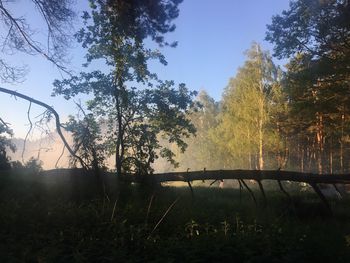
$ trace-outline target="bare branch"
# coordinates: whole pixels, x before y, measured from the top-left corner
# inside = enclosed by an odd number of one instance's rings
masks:
[[[13,25],[18,31],[22,37],[23,39],[31,49],[40,54],[49,61],[54,64],[57,68],[61,70],[70,76],[71,76],[71,74],[64,66],[60,64],[52,57],[40,48],[31,38],[28,34],[18,22],[17,19],[14,18],[2,4],[0,4],[0,10],[6,17],[10,22],[11,24],[11,29]]]
[[[154,232],[158,227],[167,215],[171,210],[173,207],[178,201],[181,197],[180,195],[179,197],[175,199],[175,200],[169,207],[158,222],[153,229],[149,235],[147,239],[149,239],[152,235]]]
[[[15,82],[20,83],[24,81],[24,75],[25,75],[27,71],[27,67],[26,66],[20,67],[11,66],[6,62],[2,59],[0,59],[0,70],[1,74],[0,75],[0,79],[4,82]]]
[[[76,154],[71,148],[65,138],[61,130],[61,125],[59,115],[54,108],[48,105],[47,104],[35,99],[20,93],[0,87],[0,92],[1,92],[15,96],[31,102],[45,108],[53,114],[55,118],[56,129],[62,141],[68,150],[71,155],[75,158],[78,159],[82,167],[85,169],[88,167],[81,157],[77,156]]]
[[[11,127],[9,127],[10,123],[5,122],[0,116],[0,121],[5,127],[9,128]]]
[[[30,113],[32,102],[29,102],[29,105],[27,113],[27,118],[29,122],[30,126],[25,137],[23,145],[21,159],[22,157],[22,163],[26,163],[24,161],[24,156],[26,145],[27,140],[29,135],[32,130],[33,126],[30,116]]]
[[[66,146],[64,145],[61,153],[55,164],[55,168],[57,169],[58,168],[58,164],[64,153]]]

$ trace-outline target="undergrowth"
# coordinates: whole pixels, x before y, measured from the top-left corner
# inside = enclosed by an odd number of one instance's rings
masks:
[[[280,192],[271,190],[267,192],[268,202],[265,208],[262,201],[256,206],[247,192],[236,189],[226,189],[195,187],[193,199],[189,188],[159,187],[155,189],[143,188],[137,185],[120,185],[112,177],[105,181],[104,192],[93,177],[45,177],[41,176],[5,174],[0,177],[0,262],[229,262],[348,262],[350,254],[350,223],[349,200],[332,201],[333,217],[327,213],[315,194],[292,192],[293,204]]]

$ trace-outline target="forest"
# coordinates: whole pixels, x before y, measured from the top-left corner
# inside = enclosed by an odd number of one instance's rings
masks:
[[[184,83],[162,78],[161,72],[153,71],[155,62],[166,68],[168,61],[162,50],[175,49],[180,43],[171,39],[181,15],[183,0],[89,0],[80,12],[81,5],[71,0],[51,1],[0,1],[0,101],[2,106],[8,100],[27,102],[27,132],[20,149],[17,144],[11,118],[0,106],[0,216],[1,228],[0,262],[227,262],[348,262],[350,255],[349,195],[350,173],[350,4],[348,0],[290,0],[287,9],[271,17],[264,33],[264,39],[273,49],[265,49],[263,44],[253,40],[244,53],[244,60],[225,86],[219,100],[215,99],[204,89],[195,90]],[[33,90],[19,91],[15,86],[23,82],[31,66],[17,63],[14,57],[22,54],[49,62],[62,77],[52,79],[53,87],[44,91],[62,104],[74,103],[75,107],[68,117],[62,115],[49,102],[39,99]],[[40,158],[24,159],[26,146],[34,129],[40,129],[45,136],[55,133],[63,147],[57,158],[55,169],[45,170]],[[84,60],[78,72],[71,67],[69,60],[72,45],[78,45],[84,49]],[[29,16],[21,15],[21,2],[27,2],[35,12]],[[38,16],[46,29],[44,41],[37,37]],[[64,167],[58,165],[64,155],[69,155],[69,164]],[[32,107],[40,107],[41,115],[31,118]],[[21,152],[21,159],[10,158],[14,152]],[[72,33],[72,24],[78,22],[80,28]],[[216,53],[220,43],[209,51]]]

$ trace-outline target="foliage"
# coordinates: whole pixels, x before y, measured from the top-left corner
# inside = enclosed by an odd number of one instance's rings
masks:
[[[315,0],[295,0],[290,2],[290,9],[282,12],[282,15],[277,15],[272,18],[272,24],[268,25],[268,31],[266,37],[267,40],[275,44],[274,49],[275,55],[281,58],[290,57],[300,53],[307,53],[314,59],[326,58],[333,60],[345,58],[343,55],[347,54],[349,49],[349,41],[350,21],[349,23],[350,11],[348,1],[334,0],[321,1]]]
[[[276,56],[280,58],[291,58],[287,67],[288,71],[286,75],[285,85],[291,110],[285,128],[294,138],[294,154],[300,161],[300,167],[303,172],[305,168],[313,170],[317,169],[319,173],[330,172],[343,172],[347,169],[344,161],[346,154],[347,143],[346,136],[349,131],[349,85],[350,71],[348,66],[350,57],[350,8],[348,1],[339,1],[335,0],[325,1],[310,0],[306,1],[297,0],[290,3],[290,9],[272,18],[272,24],[268,26],[266,39],[275,44],[274,49]],[[310,159],[306,167],[304,160]],[[317,165],[312,165],[316,161]]]
[[[17,160],[18,161],[12,161],[11,164],[11,168],[16,171],[16,170],[19,171],[23,170],[24,169],[24,165],[21,163],[23,162],[21,162]]]
[[[105,167],[105,150],[101,134],[101,130],[99,125],[96,121],[92,114],[84,114],[84,118],[81,120],[77,119],[72,116],[69,117],[69,121],[65,124],[65,129],[72,134],[74,146],[74,152],[79,155],[88,166],[89,169],[96,171],[100,169]],[[77,160],[71,156],[71,166],[75,167]]]
[[[55,94],[62,94],[68,99],[81,93],[93,93],[93,99],[88,102],[88,108],[95,117],[103,119],[107,125],[106,138],[107,151],[110,155],[115,154],[115,159],[117,174],[124,172],[135,172],[141,174],[152,173],[151,165],[158,157],[157,152],[175,165],[174,154],[171,150],[160,146],[157,136],[158,134],[171,143],[176,143],[183,152],[187,146],[182,137],[187,137],[195,131],[193,126],[187,118],[186,113],[192,104],[192,94],[182,83],[175,89],[172,81],[159,81],[154,73],[149,72],[147,65],[148,59],[158,59],[161,63],[166,64],[164,57],[158,50],[153,51],[145,46],[144,41],[148,36],[161,46],[166,45],[175,46],[166,42],[163,35],[176,29],[171,21],[178,16],[178,4],[182,1],[174,0],[167,1],[117,1],[113,2],[105,1],[90,1],[91,13],[85,12],[83,16],[86,26],[77,33],[77,39],[84,47],[88,48],[86,67],[95,59],[104,59],[110,70],[109,74],[95,71],[74,76],[70,79],[55,82]]]
[[[93,196],[93,190],[96,185],[93,177],[85,175],[81,177],[71,176],[32,176],[17,174],[10,174],[1,177],[0,188],[0,222],[2,226],[0,235],[5,242],[0,243],[0,261],[32,261],[67,262],[84,261],[107,262],[113,261],[136,262],[141,260],[145,262],[173,261],[190,262],[206,261],[263,262],[347,262],[350,255],[348,239],[350,231],[349,222],[348,199],[334,205],[335,213],[333,218],[323,216],[322,211],[313,194],[293,195],[296,206],[295,210],[288,206],[282,196],[272,191],[267,193],[269,197],[269,206],[265,208],[254,207],[247,192],[243,192],[241,198],[238,189],[216,189],[194,188],[196,199],[192,200],[188,188],[166,188],[157,190],[146,224],[145,221],[151,196],[141,193],[134,187],[128,186],[132,197],[123,202],[123,196],[109,194],[109,199]],[[169,206],[179,195],[183,196],[169,213],[153,235],[148,236]],[[116,183],[106,185],[107,189]],[[73,180],[77,180],[76,185],[72,185]],[[115,208],[115,217],[111,216]]]
[[[148,173],[152,171],[151,165],[157,157],[156,150],[159,150],[161,156],[166,158],[175,164],[173,152],[166,148],[159,145],[157,134],[171,143],[176,143],[183,152],[187,146],[182,137],[187,137],[194,132],[194,128],[186,116],[187,107],[191,104],[191,96],[188,92],[187,88],[183,85],[176,89],[172,87],[173,82],[165,82],[160,84],[156,89],[150,89],[136,90],[135,88],[128,92],[128,105],[125,106],[121,125],[121,129],[124,135],[123,137],[124,157],[122,165],[124,171],[143,173]],[[88,108],[93,111],[94,115],[102,118],[107,128],[107,134],[102,145],[98,146],[98,142],[93,142],[99,147],[106,148],[108,154],[115,154],[115,146],[117,138],[114,131],[116,124],[116,117],[117,113],[113,109],[114,100],[113,95],[109,93],[113,84],[106,79],[100,80],[97,77],[95,82],[80,83],[74,87],[71,83],[72,90],[78,90],[81,86],[88,92],[92,91],[95,95],[95,99],[89,102]],[[95,137],[101,137],[100,130],[96,129],[90,133]],[[77,137],[79,133],[77,130]]]
[[[33,157],[32,157],[25,163],[24,167],[26,170],[33,174],[37,174],[43,170],[42,167],[43,162],[38,159]]]
[[[266,52],[262,51],[259,45],[255,43],[251,47],[247,52],[247,59],[243,66],[238,70],[236,77],[231,79],[223,97],[222,110],[220,113],[220,122],[213,132],[212,136],[219,147],[231,156],[231,161],[234,161],[238,167],[254,169],[254,163],[258,169],[264,169],[264,158],[268,152],[272,150],[272,146],[275,140],[275,125],[271,112],[280,105],[274,100],[277,92],[280,92],[277,67],[273,64],[271,56]],[[258,156],[258,160],[254,160],[254,156]]]
[[[220,104],[210,97],[205,90],[200,91],[195,100],[197,107],[189,112],[188,116],[196,130],[196,136],[192,136],[185,141],[189,146],[185,153],[179,154],[177,158],[178,162],[182,165],[178,168],[182,170],[188,168],[192,170],[213,169],[218,169],[225,168],[225,160],[227,160],[227,153],[221,153],[218,148],[216,143],[213,141],[211,132],[218,125],[218,115],[220,111]]]
[[[55,65],[60,69],[66,71],[64,66],[65,62],[65,51],[70,41],[69,31],[71,30],[71,24],[74,19],[75,15],[71,7],[72,1],[68,0],[52,1],[32,0],[32,6],[29,7],[36,11],[36,15],[41,17],[43,22],[47,27],[46,35],[47,39],[46,43],[41,42],[37,33],[37,29],[33,28],[34,23],[29,23],[26,16],[18,12],[22,9],[12,3],[17,1],[1,1],[0,6],[0,24],[2,28],[0,35],[1,40],[0,45],[2,49],[2,57],[0,57],[0,80],[4,82],[12,82],[22,80],[28,69],[24,66],[16,65],[8,62],[6,56],[19,52],[34,55],[40,54]]]
[[[65,67],[66,62],[66,49],[69,45],[71,37],[69,33],[71,29],[71,25],[76,15],[71,8],[72,1],[68,0],[52,1],[32,0],[31,8],[36,12],[36,15],[41,17],[43,22],[47,27],[45,43],[39,40],[41,36],[37,33],[38,29],[34,28],[34,23],[30,23],[27,18],[27,14],[23,15],[19,6],[18,1],[0,1],[0,45],[1,49],[0,64],[0,81],[4,83],[21,82],[28,70],[27,66],[15,64],[13,59],[9,63],[10,56],[16,53],[22,53],[32,55],[41,55],[63,71],[68,73]],[[6,152],[6,147],[13,151],[16,149],[7,137],[2,135],[3,133],[12,136],[12,132],[6,123],[3,122],[0,115],[0,169],[10,169],[10,164]]]
[[[12,131],[6,123],[0,118],[0,170],[7,170],[11,168],[10,160],[8,156],[7,155],[8,150],[11,150],[13,153],[16,149],[16,148],[9,137],[13,135]]]

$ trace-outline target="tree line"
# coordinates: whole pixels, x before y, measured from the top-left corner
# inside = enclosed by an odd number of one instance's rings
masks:
[[[232,168],[255,169],[286,169],[304,172],[333,173],[345,173],[349,171],[350,117],[349,97],[350,87],[350,6],[347,0],[291,0],[289,9],[273,17],[271,24],[267,26],[266,40],[274,44],[273,57],[256,42],[246,53],[247,59],[227,85],[220,102],[216,102],[203,90],[194,101],[196,93],[191,91],[183,84],[176,86],[172,80],[160,80],[155,72],[149,72],[148,61],[154,59],[165,65],[167,61],[158,48],[152,49],[145,44],[146,39],[152,40],[159,48],[176,46],[176,42],[168,43],[164,37],[175,30],[174,20],[178,17],[180,0],[154,1],[90,0],[90,10],[83,12],[84,26],[75,35],[76,40],[86,49],[86,62],[78,75],[68,71],[59,56],[49,54],[61,54],[64,47],[57,44],[51,53],[45,53],[41,46],[33,46],[34,41],[26,34],[27,24],[13,16],[3,2],[0,6],[1,15],[8,29],[8,37],[2,46],[22,52],[39,53],[66,73],[66,77],[55,81],[53,95],[71,99],[82,94],[88,94],[92,98],[84,105],[77,105],[80,114],[70,117],[69,122],[58,125],[72,133],[74,144],[71,150],[73,166],[77,160],[87,169],[98,170],[105,167],[106,156],[114,156],[117,175],[128,172],[140,174],[149,174],[154,172],[156,160],[161,156],[176,168],[180,162],[182,169],[224,169]],[[68,1],[50,2],[33,1],[45,18],[52,13],[54,20],[46,20],[49,30],[49,36],[58,43],[67,43],[68,35],[62,34],[65,41],[59,42],[59,25],[71,20],[73,15],[69,10]],[[8,124],[2,118],[0,124],[0,154],[7,162],[6,151],[11,144],[7,137],[1,134],[12,134]],[[2,78],[13,80],[22,75],[23,69],[6,64],[1,73]],[[284,69],[276,65],[272,57],[289,60]],[[105,70],[94,70],[94,61],[105,61]],[[56,113],[51,111],[47,115],[48,120]]]
[[[190,147],[186,154],[180,158],[183,168],[200,169],[206,168],[215,169],[227,168],[254,169],[285,169],[304,172],[327,173],[348,173],[350,169],[349,161],[350,145],[350,63],[350,6],[348,1],[291,1],[290,9],[272,18],[272,23],[267,26],[266,40],[274,44],[274,57],[288,59],[284,69],[273,62],[273,57],[258,44],[254,42],[246,54],[246,60],[229,82],[223,94],[220,102],[216,102],[203,90],[197,98],[202,107],[197,111],[193,111],[190,116],[197,129],[197,137],[189,141]]]

